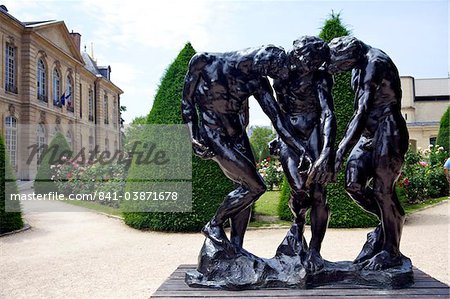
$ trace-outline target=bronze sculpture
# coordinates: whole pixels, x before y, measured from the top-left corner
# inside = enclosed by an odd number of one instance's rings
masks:
[[[183,121],[189,126],[194,153],[203,158],[216,161],[227,176],[239,185],[228,195],[211,220],[202,230],[207,237],[200,252],[197,269],[186,273],[185,281],[189,286],[233,289],[237,290],[272,287],[287,287],[306,288],[340,282],[395,288],[404,287],[413,284],[412,264],[398,249],[404,214],[393,191],[393,186],[402,165],[408,139],[405,123],[400,113],[401,88],[397,70],[387,55],[353,38],[334,39],[328,46],[318,38],[305,36],[294,42],[294,49],[286,54],[282,48],[271,46],[226,53],[204,53],[195,55],[191,60],[185,82],[182,105]],[[243,240],[250,215],[250,206],[266,189],[263,180],[258,173],[245,130],[248,124],[248,99],[251,95],[255,97],[281,137],[281,141],[272,143],[272,150],[278,151],[292,190],[290,205],[296,220],[271,259],[260,258],[242,248]],[[339,169],[345,154],[359,140],[348,161],[346,191],[367,210],[379,216],[381,224],[372,232],[355,262],[331,262],[321,259],[320,248],[326,229],[329,213],[325,196],[325,187]],[[331,91],[333,83],[326,67],[333,72],[353,69],[353,87],[356,92],[356,111],[335,156],[334,147],[336,128]],[[312,236],[309,249],[303,236],[305,211],[310,207]],[[223,226],[227,219],[231,220],[231,241],[227,239]],[[273,78],[277,101],[273,97],[268,75]],[[373,178],[373,189],[367,186]]]
[[[368,235],[368,239],[361,252],[356,259],[354,263],[363,263],[366,269],[378,270],[401,265],[403,257],[399,250],[399,246],[405,215],[394,189],[396,180],[398,179],[408,146],[408,131],[400,109],[402,93],[398,71],[391,59],[381,50],[370,47],[354,37],[343,37],[333,39],[329,44],[331,51],[331,63],[329,68],[331,72],[347,71],[352,70],[352,86],[356,94],[355,103],[355,112],[347,128],[344,138],[340,143],[336,155],[336,172],[340,169],[344,156],[353,147],[347,162],[345,188],[350,195],[361,207],[377,216],[381,222],[375,230]],[[368,185],[372,180],[372,186]]]
[[[330,180],[334,172],[334,144],[336,132],[336,122],[331,92],[333,81],[326,68],[329,62],[330,53],[328,45],[318,37],[304,36],[294,42],[294,48],[288,54],[291,65],[290,78],[274,80],[274,89],[283,114],[294,129],[295,134],[300,137],[306,146],[313,163],[310,173],[307,172],[308,167],[295,152],[290,149],[284,142],[280,141],[278,147],[281,162],[291,190],[289,205],[295,217],[295,227],[298,231],[298,236],[302,239],[305,223],[305,214],[310,207],[312,237],[305,259],[305,267],[311,271],[320,270],[323,266],[323,260],[320,254],[320,250],[328,222],[329,210],[326,200],[325,184]]]
[[[267,76],[275,78],[287,78],[288,74],[287,56],[283,48],[270,45],[261,47],[226,53],[201,53],[194,56],[190,62],[183,92],[182,108],[183,120],[189,126],[194,153],[203,158],[212,159],[218,163],[226,175],[238,185],[236,189],[230,192],[211,220],[202,230],[205,235],[217,244],[229,244],[228,240],[223,229],[223,225],[226,220],[231,219],[231,243],[241,249],[244,236],[250,217],[252,203],[258,199],[265,191],[266,187],[262,178],[256,168],[256,164],[246,132],[246,128],[248,124],[248,98],[253,95],[270,119],[281,138],[299,155],[307,155],[302,144],[291,134],[292,130],[284,119],[274,98]]]

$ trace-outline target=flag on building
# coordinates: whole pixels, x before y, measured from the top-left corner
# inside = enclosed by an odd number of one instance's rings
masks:
[[[60,100],[60,105],[63,106],[65,105],[66,101],[66,100],[70,99],[71,93],[69,92],[66,96],[66,92],[64,92],[61,97]],[[70,102],[69,104],[71,104]]]

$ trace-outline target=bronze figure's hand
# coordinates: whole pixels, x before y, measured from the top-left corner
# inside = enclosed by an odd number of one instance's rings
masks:
[[[325,184],[331,181],[334,177],[334,168],[331,164],[330,166],[329,160],[327,156],[321,156],[314,164],[312,167],[311,171],[308,176],[307,183],[306,181],[306,186],[309,187],[311,183],[314,183]]]
[[[199,140],[194,139],[193,141],[192,139],[192,145],[195,156],[196,155],[203,159],[211,159],[215,154],[211,151],[209,147],[205,145],[198,141]]]

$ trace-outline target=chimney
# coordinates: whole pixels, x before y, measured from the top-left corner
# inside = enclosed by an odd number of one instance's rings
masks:
[[[72,32],[70,34],[71,37],[76,46],[77,49],[80,53],[81,49],[80,51],[81,38],[81,34],[77,33],[72,30]]]

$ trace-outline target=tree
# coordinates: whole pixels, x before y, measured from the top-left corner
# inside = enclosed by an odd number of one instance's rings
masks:
[[[268,143],[275,138],[276,134],[269,128],[265,127],[261,127],[255,126],[253,129],[250,139],[251,146],[255,157],[256,161],[259,162],[266,158],[270,155]]]
[[[0,183],[2,187],[2,191],[0,193],[0,234],[12,231],[17,230],[23,227],[23,223],[20,210],[20,202],[18,201],[10,202],[6,205],[7,196],[10,194],[18,194],[18,189],[8,157],[8,155],[5,150],[4,140],[0,134]],[[6,212],[6,210],[11,211],[15,212]]]
[[[64,159],[70,159],[72,156],[72,151],[70,147],[62,133],[58,132],[48,146],[44,146],[42,153],[41,159],[35,179],[34,184],[34,188],[36,193],[41,194],[58,191],[56,184],[52,181],[53,172],[51,168],[53,165],[62,163]]]
[[[131,124],[138,125],[146,124],[147,116],[138,116],[140,117],[136,117],[132,120]]]
[[[440,122],[440,126],[437,139],[436,144],[440,146],[443,146],[446,151],[450,151],[450,131],[449,127],[450,119],[450,106],[449,106],[446,111],[443,115]]]
[[[147,123],[147,116],[138,116],[140,117],[135,117],[132,121],[126,128],[124,134],[124,139],[123,145],[124,143],[124,148],[127,152],[131,150],[134,143],[134,142],[139,141],[140,135],[142,129],[141,127]]]
[[[132,227],[142,229],[147,228],[155,230],[170,231],[199,231],[203,226],[213,215],[224,198],[233,188],[232,182],[226,178],[219,166],[214,161],[208,160],[202,160],[196,156],[192,156],[192,212],[186,213],[180,213],[158,212],[154,213],[134,212],[128,212],[124,213],[124,219],[126,224]],[[162,79],[154,100],[152,108],[147,118],[147,124],[182,124],[181,109],[182,91],[184,84],[184,78],[188,68],[188,64],[195,51],[190,43],[187,43],[166,71]],[[129,178],[141,171],[149,171],[134,164],[130,167],[129,174]],[[127,183],[126,191],[131,191],[132,183]]]
[[[329,225],[331,227],[364,227],[373,226],[378,223],[376,217],[366,212],[361,208],[349,197],[344,188],[345,184],[345,170],[341,170],[337,177],[337,183],[327,185],[327,198],[330,206],[331,214]],[[350,72],[335,74],[332,94],[334,99],[335,113],[337,121],[337,134],[336,138],[337,144],[343,137],[347,125],[353,114],[354,93],[351,87],[351,76]],[[349,35],[350,31],[343,25],[340,15],[332,12],[322,28],[319,37],[328,42],[337,37]],[[286,219],[289,214],[286,211],[285,205],[287,205],[289,198],[289,192],[282,190],[279,211],[283,211],[281,216]],[[289,184],[283,184],[284,188],[289,188]]]

